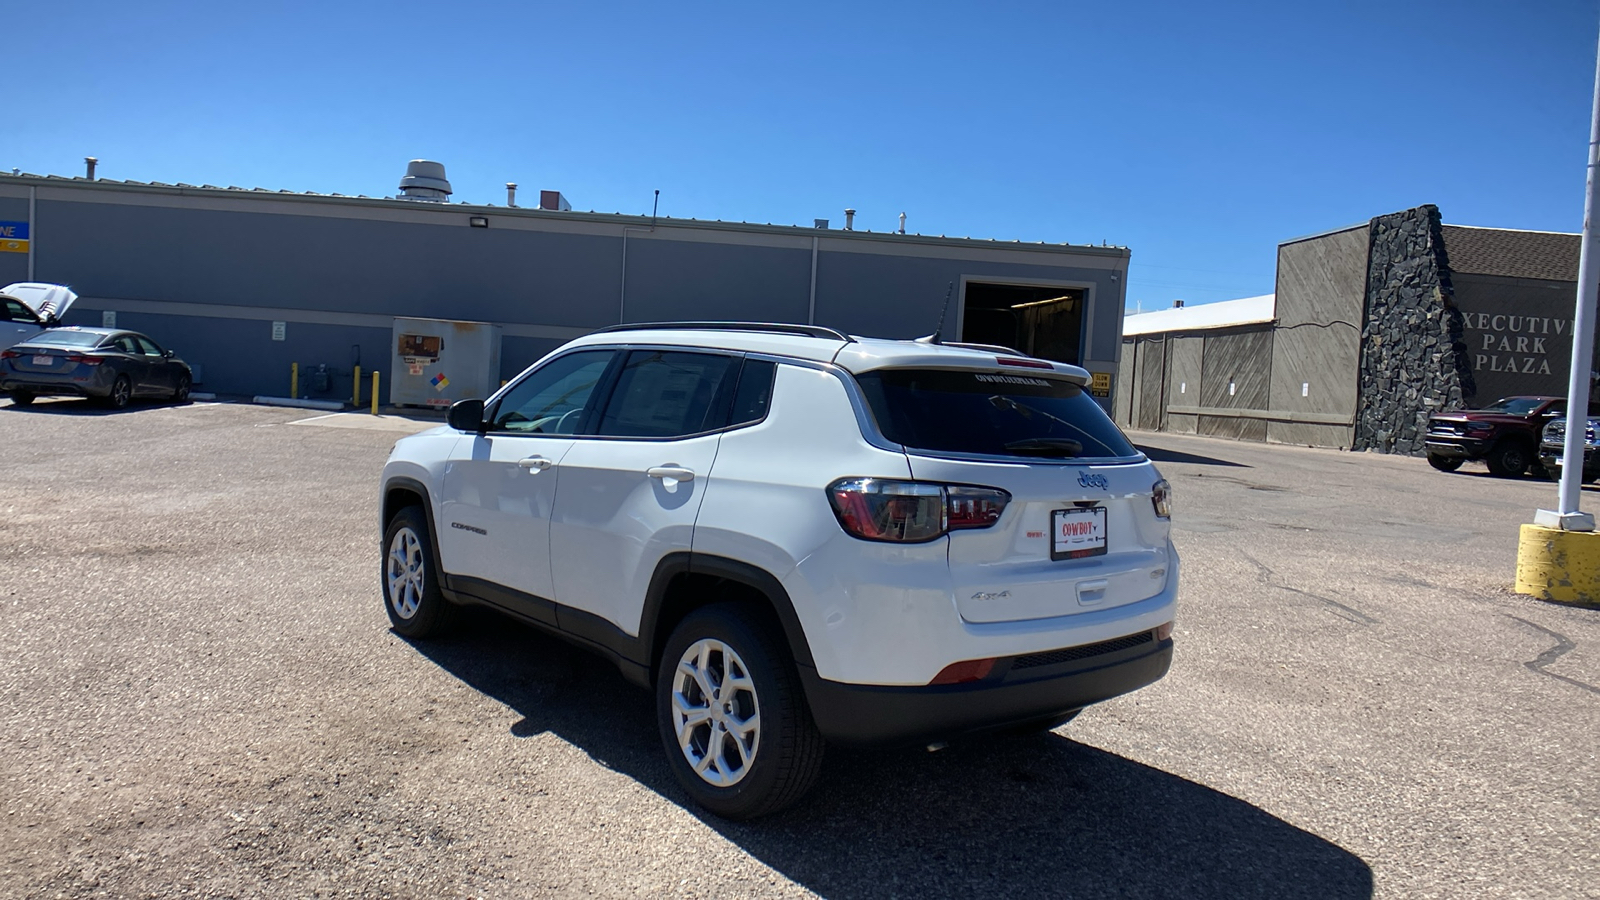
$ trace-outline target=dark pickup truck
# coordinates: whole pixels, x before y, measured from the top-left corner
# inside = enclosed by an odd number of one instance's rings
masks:
[[[1437,413],[1430,417],[1425,446],[1429,462],[1434,468],[1447,472],[1456,470],[1467,460],[1484,460],[1493,474],[1500,476],[1515,476],[1540,469],[1538,455],[1542,431],[1551,420],[1566,416],[1566,398],[1543,396],[1514,396],[1504,398],[1477,410],[1459,410]]]

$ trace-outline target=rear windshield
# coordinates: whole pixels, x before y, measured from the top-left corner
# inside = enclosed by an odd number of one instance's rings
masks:
[[[1076,458],[1131,457],[1138,453],[1098,404],[1075,383],[1032,376],[965,371],[886,369],[856,376],[881,431],[892,441],[918,450],[1050,458]]]
[[[94,347],[106,336],[96,333],[77,332],[69,331],[45,331],[29,339],[26,343],[34,345],[40,344],[67,347]]]

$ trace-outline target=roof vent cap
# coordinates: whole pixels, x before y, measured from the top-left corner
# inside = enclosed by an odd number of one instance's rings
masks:
[[[401,179],[399,187],[400,199],[405,199],[444,203],[452,192],[450,184],[446,178],[444,165],[438,162],[418,159],[408,162],[405,176]]]

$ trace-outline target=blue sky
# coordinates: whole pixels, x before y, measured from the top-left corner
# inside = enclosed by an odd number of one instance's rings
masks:
[[[29,3],[5,11],[7,88],[1,114],[0,168],[80,175],[84,155],[99,156],[102,177],[378,195],[393,194],[409,158],[444,161],[458,201],[504,203],[504,182],[563,191],[576,209],[646,213],[658,188],[663,215],[804,225],[857,208],[857,227],[891,231],[904,211],[911,232],[1132,247],[1129,308],[1212,301],[1272,292],[1277,242],[1431,201],[1451,223],[1562,231],[1579,230],[1600,2],[1082,3],[737,4],[327,3],[299,5]]]

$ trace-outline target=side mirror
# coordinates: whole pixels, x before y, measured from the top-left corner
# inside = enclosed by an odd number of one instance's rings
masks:
[[[175,353],[172,349],[167,349],[162,351],[163,358],[170,359],[175,357]]]
[[[448,411],[447,424],[453,429],[464,432],[481,433],[485,430],[484,415],[484,401],[480,399],[467,399],[455,402]]]

